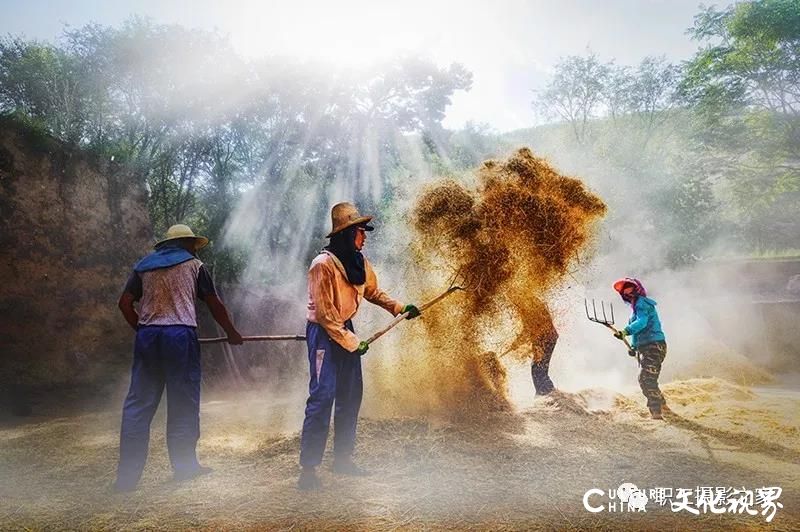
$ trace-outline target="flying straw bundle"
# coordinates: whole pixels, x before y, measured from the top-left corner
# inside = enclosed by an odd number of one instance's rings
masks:
[[[506,343],[506,351],[513,351],[519,359],[530,359],[536,352],[537,342],[554,333],[552,319],[545,302],[548,291],[563,280],[580,252],[590,243],[595,223],[606,211],[606,205],[577,179],[561,175],[543,159],[535,157],[528,148],[516,152],[506,161],[485,161],[478,171],[479,187],[472,189],[453,179],[443,179],[424,190],[417,199],[411,216],[417,233],[416,254],[422,260],[448,268],[467,280],[466,302],[427,314],[423,320],[427,333],[413,350],[427,354],[427,360],[415,362],[412,372],[400,381],[416,392],[426,390],[423,397],[408,398],[412,402],[424,402],[426,409],[469,415],[508,408],[505,370],[494,350],[484,346],[487,336]],[[517,330],[516,337],[507,338],[511,329]],[[432,291],[433,287],[423,286],[420,291]]]

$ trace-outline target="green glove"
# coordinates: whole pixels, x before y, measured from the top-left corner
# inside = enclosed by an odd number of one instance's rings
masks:
[[[406,319],[412,319],[417,317],[420,315],[420,311],[415,305],[411,304],[406,304],[401,310],[400,314],[409,313]]]
[[[354,353],[359,354],[357,355],[362,356],[368,351],[369,347],[369,344],[365,341],[361,341],[358,346]]]
[[[619,339],[622,340],[624,339],[627,334],[626,330],[624,329],[623,329],[615,332],[614,331],[614,336]]]

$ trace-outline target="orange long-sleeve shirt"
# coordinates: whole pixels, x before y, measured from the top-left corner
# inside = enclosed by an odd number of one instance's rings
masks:
[[[327,332],[331,339],[348,351],[354,351],[361,341],[355,334],[345,328],[345,322],[355,316],[363,298],[385,309],[396,317],[404,306],[379,289],[376,276],[369,261],[365,259],[366,280],[363,285],[353,285],[347,279],[343,265],[331,252],[323,251],[313,260],[308,273],[308,293],[307,320],[322,326]]]

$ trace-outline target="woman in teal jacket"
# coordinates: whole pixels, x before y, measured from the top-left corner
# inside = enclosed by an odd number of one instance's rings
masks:
[[[625,302],[632,306],[633,312],[626,327],[617,333],[617,337],[631,336],[631,345],[640,355],[640,368],[639,383],[643,393],[647,399],[647,404],[653,419],[662,419],[662,411],[666,410],[666,403],[663,395],[658,386],[658,379],[667,350],[665,338],[656,308],[657,303],[652,299],[647,297],[646,292],[641,282],[634,278],[624,278],[615,282],[613,286]]]

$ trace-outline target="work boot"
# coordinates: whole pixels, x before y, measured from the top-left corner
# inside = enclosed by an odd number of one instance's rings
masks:
[[[341,459],[334,459],[333,466],[333,470],[334,474],[353,476],[359,476],[361,477],[370,475],[370,472],[358,466],[349,458],[345,458]]]
[[[174,482],[181,482],[186,481],[202,476],[212,473],[213,469],[209,467],[202,466],[198,466],[197,468],[187,471],[175,472],[173,478]]]
[[[663,419],[662,414],[662,410],[660,406],[658,407],[651,407],[649,408],[652,419],[657,420],[661,420]]]
[[[319,490],[321,487],[321,480],[317,477],[315,468],[311,467],[305,468],[304,466],[298,479],[297,488],[301,491],[310,491]]]

